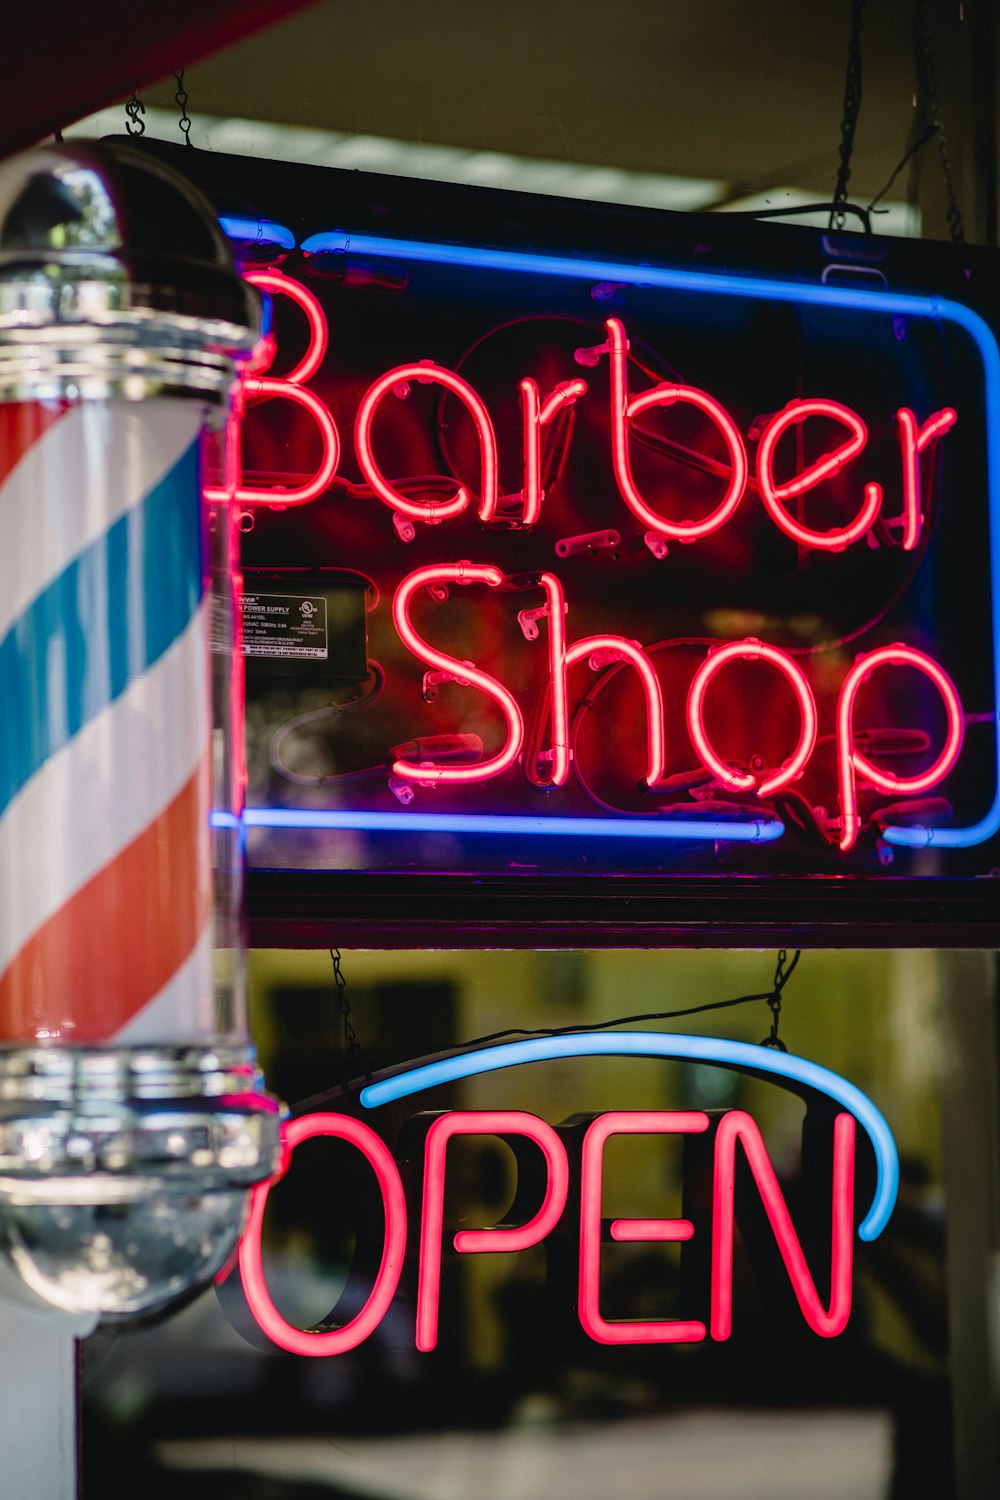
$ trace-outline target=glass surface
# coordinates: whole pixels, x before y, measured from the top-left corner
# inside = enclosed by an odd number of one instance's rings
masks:
[[[805,1324],[768,1227],[755,1221],[753,1183],[738,1179],[732,1336],[685,1344],[597,1344],[582,1331],[575,1307],[579,1215],[573,1198],[548,1241],[516,1253],[444,1255],[438,1340],[431,1353],[415,1349],[421,1178],[405,1171],[410,1229],[400,1290],[375,1332],[350,1353],[313,1359],[277,1351],[239,1310],[231,1282],[159,1328],[95,1336],[85,1348],[85,1478],[98,1494],[109,1472],[144,1484],[147,1493],[253,1497],[368,1496],[389,1500],[630,1497],[813,1496],[837,1500],[954,1493],[949,1338],[957,1294],[947,1275],[952,1195],[970,1191],[977,1169],[945,1156],[940,985],[930,956],[805,954],[784,993],[778,1033],[791,1050],[836,1071],[865,1091],[888,1118],[903,1164],[899,1200],[885,1233],[869,1245],[855,1238],[851,1320],[840,1337],[820,1338]],[[346,989],[338,992],[328,954],[255,953],[255,1030],[270,1083],[302,1110],[365,1118],[400,1156],[418,1110],[523,1110],[553,1125],[610,1110],[746,1110],[757,1123],[824,1302],[823,1244],[830,1236],[830,1190],[818,1155],[803,1166],[803,1101],[770,1082],[713,1066],[603,1057],[536,1064],[472,1079],[368,1114],[345,1081],[506,1030],[592,1026],[645,1012],[679,1011],[770,989],[774,956],[761,954],[347,952],[340,957]],[[291,1325],[313,1328],[343,1296],[336,1323],[358,1308],[356,1275],[379,1252],[383,1225],[371,1174],[350,1146],[316,1139],[298,1148],[266,1211],[263,1262],[272,1299]],[[712,1238],[703,1169],[677,1136],[617,1136],[604,1149],[603,1218],[690,1219],[704,1249]],[[704,1283],[686,1245],[608,1239],[601,1250],[601,1315],[614,1322],[700,1317],[708,1310]],[[509,1145],[485,1135],[452,1141],[447,1154],[444,1234],[498,1224],[512,1203],[516,1168]],[[761,1042],[773,1017],[759,999],[644,1027]],[[856,1224],[871,1198],[870,1164],[859,1133]]]
[[[245,863],[242,817],[246,783],[244,741],[244,681],[239,600],[242,583],[239,568],[236,515],[230,499],[205,499],[207,576],[210,605],[210,659],[212,722],[211,757],[212,786],[213,958],[216,1034],[242,1043],[247,1033],[244,912],[243,907]],[[234,480],[232,456],[234,416],[224,420],[220,412],[202,434],[203,472],[213,480],[213,492],[230,491]]]
[[[241,551],[246,573],[250,865],[325,870],[709,876],[799,876],[969,876],[993,868],[999,805],[995,708],[997,630],[991,557],[999,499],[985,413],[998,372],[994,335],[960,303],[887,287],[751,275],[770,247],[747,229],[739,274],[719,270],[721,247],[695,242],[702,229],[670,222],[628,262],[584,255],[589,224],[567,214],[561,256],[341,232],[311,235],[272,278],[279,350],[263,403],[248,402],[242,484],[248,508]],[[337,474],[323,477],[332,449],[316,413],[327,413],[340,434]],[[392,300],[392,317],[371,318],[375,293]],[[927,287],[941,287],[944,268],[925,267]],[[571,381],[579,388],[561,407],[554,396]]]
[[[4,557],[0,600],[0,697],[5,707],[0,789],[0,1032],[5,1043],[157,1044],[245,1038],[240,922],[241,695],[233,671],[232,535],[227,511],[217,510],[206,529],[201,489],[203,427],[214,419],[197,400],[12,403],[0,407]],[[214,837],[217,872],[213,898],[212,805],[222,811]]]

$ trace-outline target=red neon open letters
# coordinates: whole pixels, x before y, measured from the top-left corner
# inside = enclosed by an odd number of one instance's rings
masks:
[[[342,1327],[312,1333],[293,1326],[278,1312],[267,1289],[260,1235],[270,1183],[255,1190],[250,1222],[240,1246],[239,1264],[245,1298],[258,1325],[276,1345],[296,1354],[319,1357],[347,1352],[371,1337],[390,1308],[410,1254],[416,1261],[415,1346],[425,1353],[436,1348],[444,1255],[513,1254],[541,1244],[563,1226],[573,1170],[561,1132],[529,1112],[512,1110],[446,1112],[433,1117],[424,1137],[419,1223],[409,1224],[400,1168],[379,1136],[360,1120],[332,1114],[307,1115],[292,1122],[285,1135],[288,1159],[300,1143],[317,1135],[339,1136],[362,1154],[378,1183],[384,1214],[383,1251],[363,1307]],[[733,1249],[735,1232],[737,1147],[746,1160],[802,1317],[815,1334],[828,1338],[842,1333],[852,1309],[855,1125],[852,1114],[838,1114],[833,1127],[829,1290],[826,1296],[816,1285],[757,1124],[745,1111],[730,1110],[717,1123],[713,1148],[711,1224],[698,1227],[687,1219],[613,1219],[607,1228],[611,1244],[688,1242],[698,1233],[710,1237],[710,1302],[702,1317],[629,1321],[609,1319],[602,1310],[601,1247],[605,1241],[603,1213],[605,1148],[612,1137],[641,1134],[676,1137],[708,1131],[709,1115],[699,1111],[614,1111],[595,1117],[584,1134],[579,1162],[579,1217],[572,1230],[578,1244],[577,1316],[587,1337],[601,1344],[682,1343],[729,1339],[733,1324]],[[445,1226],[444,1209],[450,1143],[457,1137],[486,1135],[526,1141],[542,1162],[544,1186],[537,1209],[524,1224],[454,1230]]]

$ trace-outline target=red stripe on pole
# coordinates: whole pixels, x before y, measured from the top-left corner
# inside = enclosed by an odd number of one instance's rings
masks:
[[[190,955],[209,916],[211,901],[208,852],[209,768],[207,760],[160,815],[79,890],[32,935],[0,977],[0,1039],[20,1042],[57,1037],[62,1043],[106,1042],[162,989]]]
[[[51,401],[47,402],[16,402],[0,404],[0,485],[4,482],[23,457],[69,408],[69,403]]]

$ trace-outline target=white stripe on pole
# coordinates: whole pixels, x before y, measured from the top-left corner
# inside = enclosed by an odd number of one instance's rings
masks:
[[[123,1027],[114,1035],[113,1042],[119,1045],[190,1044],[192,1039],[213,1035],[219,1031],[214,1005],[212,924],[210,920],[186,961],[165,986]]]
[[[182,634],[150,670],[133,680],[121,695],[60,748],[25,785],[0,819],[0,869],[19,870],[0,904],[0,973],[31,934],[122,849],[143,831],[156,813],[166,807],[195,773],[209,749],[206,631],[208,627],[208,601],[201,605]],[[112,803],[88,795],[88,787],[103,785],[111,767],[116,793]],[[59,848],[60,859],[22,858],[17,851]]]
[[[69,410],[26,451],[0,486],[0,520],[3,530],[0,552],[0,639],[36,596],[82,552],[155,488],[197,437],[204,412],[197,401],[163,400],[148,402],[85,402]]]

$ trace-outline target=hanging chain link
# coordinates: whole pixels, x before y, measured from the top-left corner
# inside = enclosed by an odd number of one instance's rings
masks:
[[[185,70],[182,68],[172,74],[178,84],[175,100],[180,111],[180,117],[178,123],[178,127],[184,137],[186,146],[191,146],[190,132],[192,122],[187,113],[188,95],[184,87],[184,76]]]
[[[787,1047],[779,1036],[779,1020],[782,1006],[781,1001],[782,990],[790,977],[799,960],[801,950],[797,950],[787,971],[785,965],[788,957],[786,949],[782,948],[778,953],[771,994],[766,999],[771,1012],[771,1026],[769,1034],[759,1045],[787,1052]]]
[[[347,982],[342,970],[342,960],[339,948],[331,948],[329,952],[332,959],[335,994],[342,1019],[345,1048],[344,1067],[344,1079],[345,1083],[352,1077],[352,1063],[361,1056],[362,1050],[353,1023],[351,1005],[347,995]]]
[[[833,201],[835,205],[846,204],[848,200],[848,184],[850,177],[854,138],[862,100],[862,59],[861,34],[863,22],[864,0],[852,0],[851,26],[844,94],[844,110],[841,124],[840,161]],[[835,211],[830,215],[829,228],[841,231],[845,226],[846,214]]]
[[[918,82],[924,93],[929,124],[936,132],[939,156],[947,201],[946,217],[951,240],[956,243],[965,243],[964,223],[954,184],[949,150],[944,128],[933,60],[933,48],[928,0],[919,0],[917,43]]]
[[[138,118],[140,114],[145,115],[145,106],[139,98],[137,88],[125,105],[125,111],[127,116],[126,127],[128,134],[142,137],[146,128],[144,120]]]

